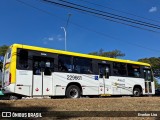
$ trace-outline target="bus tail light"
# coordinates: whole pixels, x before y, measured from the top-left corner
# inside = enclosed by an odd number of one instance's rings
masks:
[[[11,83],[11,72],[9,75],[9,86]]]

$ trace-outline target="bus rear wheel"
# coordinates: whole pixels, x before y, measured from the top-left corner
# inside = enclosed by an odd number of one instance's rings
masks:
[[[80,96],[81,92],[79,87],[75,85],[72,85],[68,87],[66,91],[66,97],[68,98],[72,98],[72,99],[76,98],[80,98]]]
[[[141,90],[138,88],[134,88],[133,92],[133,96],[136,97],[140,97],[141,95]]]
[[[9,95],[9,100],[15,100],[22,99],[22,97],[21,96]]]

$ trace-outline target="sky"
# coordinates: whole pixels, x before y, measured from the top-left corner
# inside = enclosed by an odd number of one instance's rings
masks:
[[[143,58],[156,57],[160,57],[160,33],[157,33],[136,28],[105,20],[94,16],[90,14],[83,13],[75,10],[69,9],[44,2],[41,0],[0,0],[0,45],[10,45],[16,43],[31,45],[49,48],[56,49],[65,50],[65,43],[64,30],[60,27],[65,27],[67,32],[67,36],[66,40],[67,46],[67,51],[77,52],[82,53],[88,53],[97,51],[101,49],[101,48],[105,51],[111,51],[117,49],[125,53],[125,56],[121,59],[136,60]],[[99,5],[99,6],[87,3],[82,0],[68,0],[69,2],[73,2],[77,4],[86,6],[103,11],[147,22],[158,25],[160,25],[160,0],[95,0],[84,0]],[[71,14],[67,27],[66,28],[67,21],[69,14]],[[125,13],[124,12],[136,15],[140,17],[133,16]],[[146,19],[140,18],[141,17],[148,18]],[[159,32],[160,30],[154,29]],[[21,3],[25,1],[25,4]],[[148,19],[152,19],[152,21],[148,20]]]

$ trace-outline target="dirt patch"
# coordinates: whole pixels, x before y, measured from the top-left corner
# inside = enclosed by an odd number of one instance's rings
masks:
[[[137,111],[143,111],[144,113],[148,111],[156,111],[160,111],[160,97],[142,97],[138,98],[134,97],[125,97],[115,98],[110,97],[106,98],[90,98],[70,99],[37,99],[17,100],[1,100],[0,102],[0,106],[2,110],[17,110],[23,112],[25,111],[30,112],[37,112],[35,111],[44,112],[48,112],[52,111],[56,112],[58,111],[62,113],[50,113],[53,114],[69,114],[61,111],[69,111],[73,112],[70,114],[74,114],[73,111],[82,111],[82,113],[80,113],[87,117],[76,117],[65,118],[68,119],[80,119],[78,120],[84,119],[88,119],[87,115],[88,117],[89,115],[89,119],[107,119],[103,117],[93,117],[92,118],[93,112],[92,113],[91,117],[89,114],[91,114],[87,111],[94,111],[97,116],[102,113],[100,113],[96,112],[97,111],[109,111],[105,113],[108,114],[123,114],[118,112],[123,111],[127,111],[122,113],[124,114],[128,114],[132,115],[131,111],[132,112]],[[156,119],[158,120],[158,118],[154,117],[140,117],[136,116],[138,117],[132,117],[129,119],[144,119],[144,120],[148,119],[148,120],[152,119]],[[127,119],[129,118],[123,117],[121,117],[115,116],[119,118],[116,118],[112,117],[109,119]],[[47,119],[51,119],[53,118],[49,118]],[[160,114],[157,115],[160,116]],[[129,111],[128,113],[126,112]]]

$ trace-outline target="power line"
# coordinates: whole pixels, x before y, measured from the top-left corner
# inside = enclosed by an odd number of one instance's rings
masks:
[[[110,35],[108,35],[105,33],[100,32],[86,27],[80,25],[73,22],[70,22],[70,23],[80,29],[84,29],[88,31],[93,32],[99,35],[103,36],[107,38],[109,38],[116,41],[119,41],[119,39]],[[40,8],[36,7],[33,5],[27,3],[20,0],[16,0],[17,2],[21,2],[20,3],[35,9],[41,12],[45,13],[49,15],[54,16],[54,19],[56,17],[61,20],[66,21],[66,20],[60,17],[59,16],[47,11]],[[160,52],[160,50],[158,50],[150,48],[137,44],[126,41],[120,41],[126,44],[135,46],[141,48],[151,51],[158,52]]]
[[[29,4],[26,2],[24,2],[20,0],[15,0],[18,2],[25,5],[35,9],[42,12],[52,16],[54,16],[62,20],[63,19],[63,21],[67,21],[65,20],[64,19],[57,15],[52,13],[53,12],[49,12],[40,8],[36,7],[33,5]]]
[[[69,13],[68,15],[67,22],[65,28],[67,29],[69,22],[69,20],[72,14]]]
[[[114,22],[112,21],[119,23],[127,25],[127,24],[113,20],[114,19],[116,19],[117,21],[117,19],[122,21],[126,21],[131,23],[135,23],[136,22],[125,20],[123,20],[119,18],[116,18],[112,16],[105,15],[100,13],[95,13],[97,12],[90,11],[83,9],[72,6],[59,3],[47,0],[43,0],[43,1],[53,4],[60,6],[67,7],[68,8],[75,9],[79,11],[85,12],[96,15],[101,16],[101,18],[104,17],[109,17],[104,19]],[[138,23],[136,23],[136,24],[145,26],[155,28],[160,29],[159,26],[157,27],[146,25]],[[157,32],[158,33],[157,31],[151,30],[146,28],[146,29],[143,30],[148,30],[153,32]],[[136,26],[133,25],[128,25],[134,27]],[[141,27],[137,27],[135,28],[139,28]],[[108,19],[109,18],[111,19]]]
[[[105,8],[106,10],[106,8],[114,11],[119,12],[133,16],[144,19],[155,22],[160,23],[160,21],[155,20],[147,18],[142,16],[136,15],[132,13],[126,12],[119,10],[106,6],[105,6],[91,2],[84,0],[77,0],[80,1],[93,5]]]
[[[69,4],[79,7],[87,9],[92,10],[96,12],[99,12],[105,14],[112,15],[109,17],[115,16],[112,18],[123,20],[128,22],[130,22],[126,20],[130,20],[134,22],[134,23],[138,23],[142,25],[146,24],[147,25],[152,26],[150,27],[154,26],[156,29],[156,26],[160,27],[160,26],[149,23],[143,21],[137,20],[130,18],[118,15],[112,13],[99,10],[92,8],[91,8],[84,6],[80,5],[70,2],[69,2],[62,0],[57,0],[68,4]],[[43,1],[47,1],[49,0],[45,0]],[[117,17],[119,18],[116,18]]]
[[[139,27],[141,26],[137,26],[130,24],[119,21],[114,20],[112,19],[106,18],[102,16],[97,16],[100,18],[114,22],[126,25],[132,27],[134,27],[139,29],[146,30],[151,32],[160,33],[160,32],[155,31],[150,29]],[[95,15],[94,15],[94,16],[98,17]],[[59,0],[62,1],[64,0]],[[66,1],[65,0],[65,2],[66,2]],[[98,15],[99,15],[99,14],[98,13]]]

